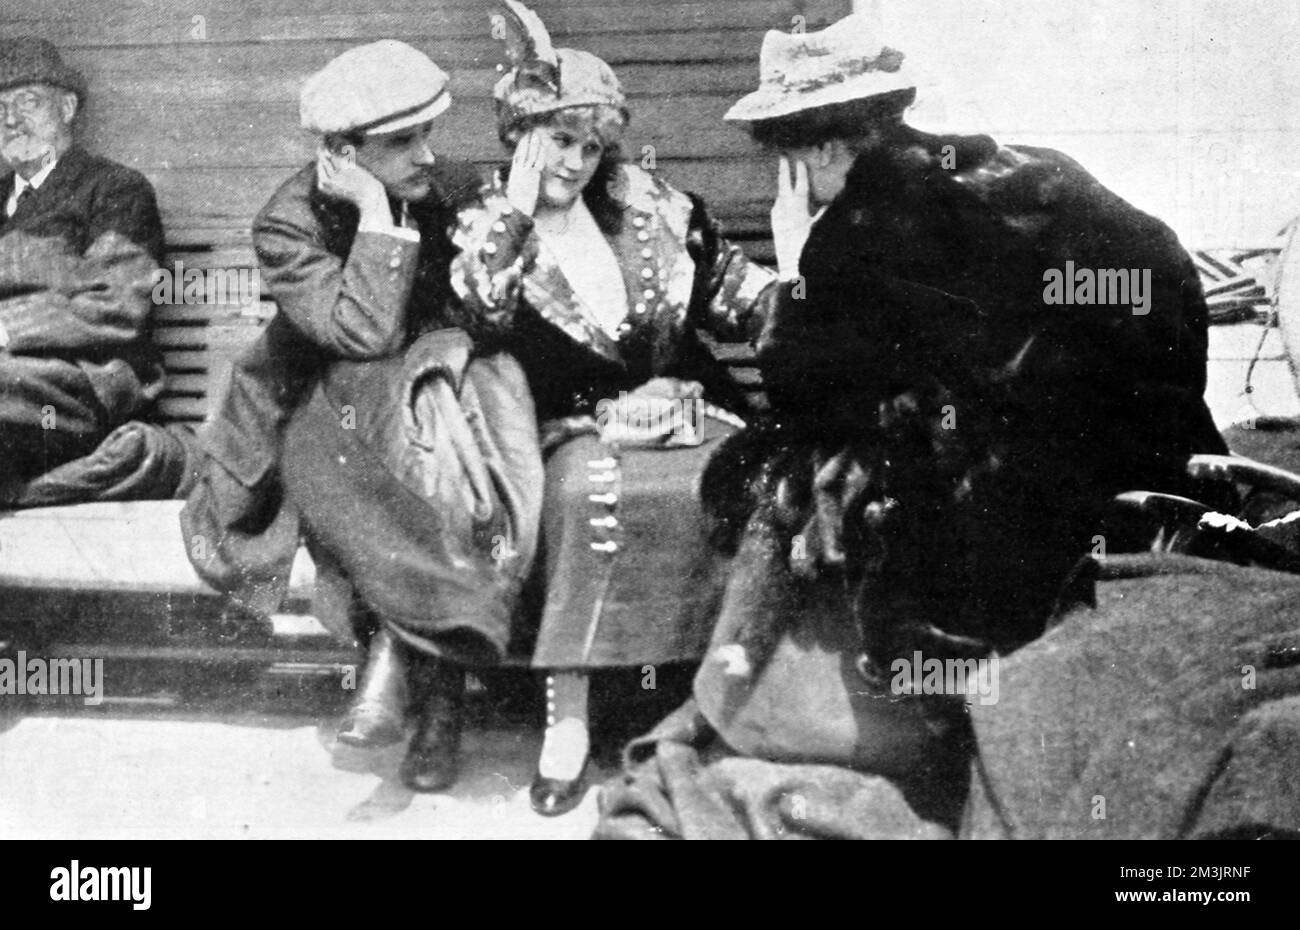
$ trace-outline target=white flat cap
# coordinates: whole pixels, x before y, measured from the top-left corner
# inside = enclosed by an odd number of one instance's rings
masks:
[[[303,128],[318,134],[357,132],[375,134],[392,132],[426,122],[446,110],[451,102],[448,86],[449,76],[425,54],[398,40],[382,40],[353,48],[336,57],[306,81],[300,94],[300,115]]]

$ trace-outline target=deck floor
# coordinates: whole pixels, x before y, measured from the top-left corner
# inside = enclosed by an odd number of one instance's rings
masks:
[[[1300,417],[1300,402],[1278,328],[1263,328],[1256,322],[1210,327],[1207,372],[1208,379],[1206,399],[1220,429],[1248,418],[1252,414],[1279,417]]]
[[[250,718],[236,713],[201,719],[77,712],[24,717],[0,737],[0,836],[18,838],[587,838],[596,822],[596,791],[589,791],[580,808],[560,818],[541,818],[529,809],[527,788],[539,743],[538,734],[527,729],[491,729],[467,733],[463,777],[450,794],[419,795],[406,790],[395,776],[403,748],[341,756],[328,750],[334,720],[295,716]]]

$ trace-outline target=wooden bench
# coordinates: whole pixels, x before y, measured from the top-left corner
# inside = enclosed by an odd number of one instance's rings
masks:
[[[265,664],[273,673],[285,666],[319,672],[355,665],[358,650],[336,644],[309,612],[315,566],[301,548],[293,568],[288,599],[262,636],[249,637],[249,630],[232,619],[224,599],[197,576],[187,557],[179,521],[182,500],[87,504],[0,512],[0,642],[7,637],[46,657],[92,656],[119,660]],[[199,427],[224,391],[233,359],[275,312],[273,303],[260,301],[243,304],[181,303],[154,307],[151,336],[162,350],[168,377],[156,420]],[[256,267],[250,249],[210,251],[173,250],[166,267],[201,270]]]
[[[492,33],[484,0],[398,0],[377,11],[369,0],[290,0],[273,6],[218,0],[189,11],[152,0],[100,0],[89,20],[79,0],[8,0],[0,11],[0,33],[46,37],[86,78],[91,91],[77,120],[80,143],[145,173],[157,191],[170,251],[167,267],[238,269],[254,267],[249,233],[252,217],[279,184],[312,156],[316,140],[298,130],[298,94],[304,79],[346,48],[368,41],[398,37],[427,53],[450,73],[455,104],[440,123],[440,149],[485,167],[504,161],[495,130],[492,91],[505,52]],[[730,235],[758,257],[771,257],[766,215],[775,189],[770,158],[721,115],[756,82],[758,50],[766,29],[820,28],[850,12],[850,0],[680,0],[652,7],[638,0],[534,0],[557,45],[586,49],[608,60],[629,92],[633,121],[623,145],[627,158],[663,171],[677,186],[703,195]],[[185,559],[176,517],[178,501],[57,508],[0,515],[0,638],[13,631],[50,652],[74,648],[79,654],[181,657],[224,662],[245,648],[215,648],[204,631],[221,630],[221,599],[202,585]],[[231,358],[273,310],[265,302],[254,306],[169,306],[158,309],[153,334],[166,353],[169,381],[160,411],[164,421],[200,424],[220,390]],[[264,658],[284,662],[325,641],[305,615],[313,572],[304,558],[294,575],[289,613],[274,620],[297,653],[266,646]],[[756,372],[738,372],[754,385]]]
[[[281,181],[312,155],[313,139],[295,131],[300,81],[348,46],[397,36],[425,51],[451,72],[456,102],[443,129],[448,152],[486,166],[503,160],[493,125],[491,90],[503,52],[489,32],[482,0],[401,0],[376,11],[368,0],[317,0],[251,6],[232,0],[215,0],[194,11],[138,0],[100,0],[91,30],[79,0],[11,0],[0,13],[0,32],[39,35],[55,42],[92,87],[79,127],[85,145],[143,171],[155,185],[172,249],[166,260],[194,270],[254,268],[248,232],[252,216]],[[331,645],[307,612],[313,574],[309,558],[299,559],[273,642],[250,646],[222,640],[222,600],[201,583],[186,560],[174,502],[145,502],[0,513],[0,639],[9,630],[41,641],[44,653],[273,663],[355,661],[355,652]],[[766,217],[774,192],[771,159],[720,116],[757,78],[757,54],[765,29],[818,28],[848,13],[850,0],[680,0],[651,6],[638,0],[534,0],[558,44],[588,49],[611,62],[629,92],[633,119],[624,148],[628,158],[657,166],[678,186],[701,193],[728,231],[753,257],[771,259]],[[159,410],[164,421],[200,424],[222,389],[231,358],[272,314],[272,304],[181,305],[158,308],[152,333],[167,355],[168,385]],[[1206,275],[1235,312],[1249,313],[1259,303],[1258,285],[1204,255]],[[716,347],[751,393],[762,393],[757,371],[744,348]]]
[[[230,618],[224,599],[200,580],[188,560],[179,522],[182,500],[87,504],[0,512],[0,649],[6,638],[33,653],[52,658],[92,656],[121,661],[261,665],[269,675],[341,673],[361,660],[357,647],[337,644],[309,612],[315,569],[304,547],[298,551],[283,612],[270,617],[270,635],[248,639],[248,629]],[[200,427],[226,389],[233,360],[275,313],[275,305],[266,299],[242,303],[179,303],[154,307],[150,337],[162,348],[168,378],[158,408],[158,421]],[[225,248],[202,250],[181,247],[168,253],[167,271],[233,271],[257,267],[251,249]],[[763,402],[750,347],[709,343],[758,405]]]

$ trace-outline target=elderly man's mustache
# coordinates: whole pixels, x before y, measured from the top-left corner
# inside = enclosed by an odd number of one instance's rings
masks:
[[[5,138],[0,143],[0,158],[11,164],[26,164],[37,162],[43,165],[52,160],[55,154],[53,142],[49,139],[39,138],[28,133],[21,133]]]

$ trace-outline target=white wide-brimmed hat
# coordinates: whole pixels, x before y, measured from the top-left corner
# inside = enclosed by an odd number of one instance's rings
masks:
[[[358,132],[369,134],[383,134],[422,124],[445,111],[451,103],[448,75],[425,54],[405,43],[394,40],[382,40],[350,49],[332,60],[305,82],[300,95],[300,115],[303,128],[319,134]]]
[[[760,55],[760,88],[739,101],[724,115],[727,120],[752,122],[776,118],[819,107],[915,88],[917,82],[903,65],[904,54],[885,45],[877,30],[867,18],[853,14],[818,32],[790,33],[774,30],[766,33]]]

